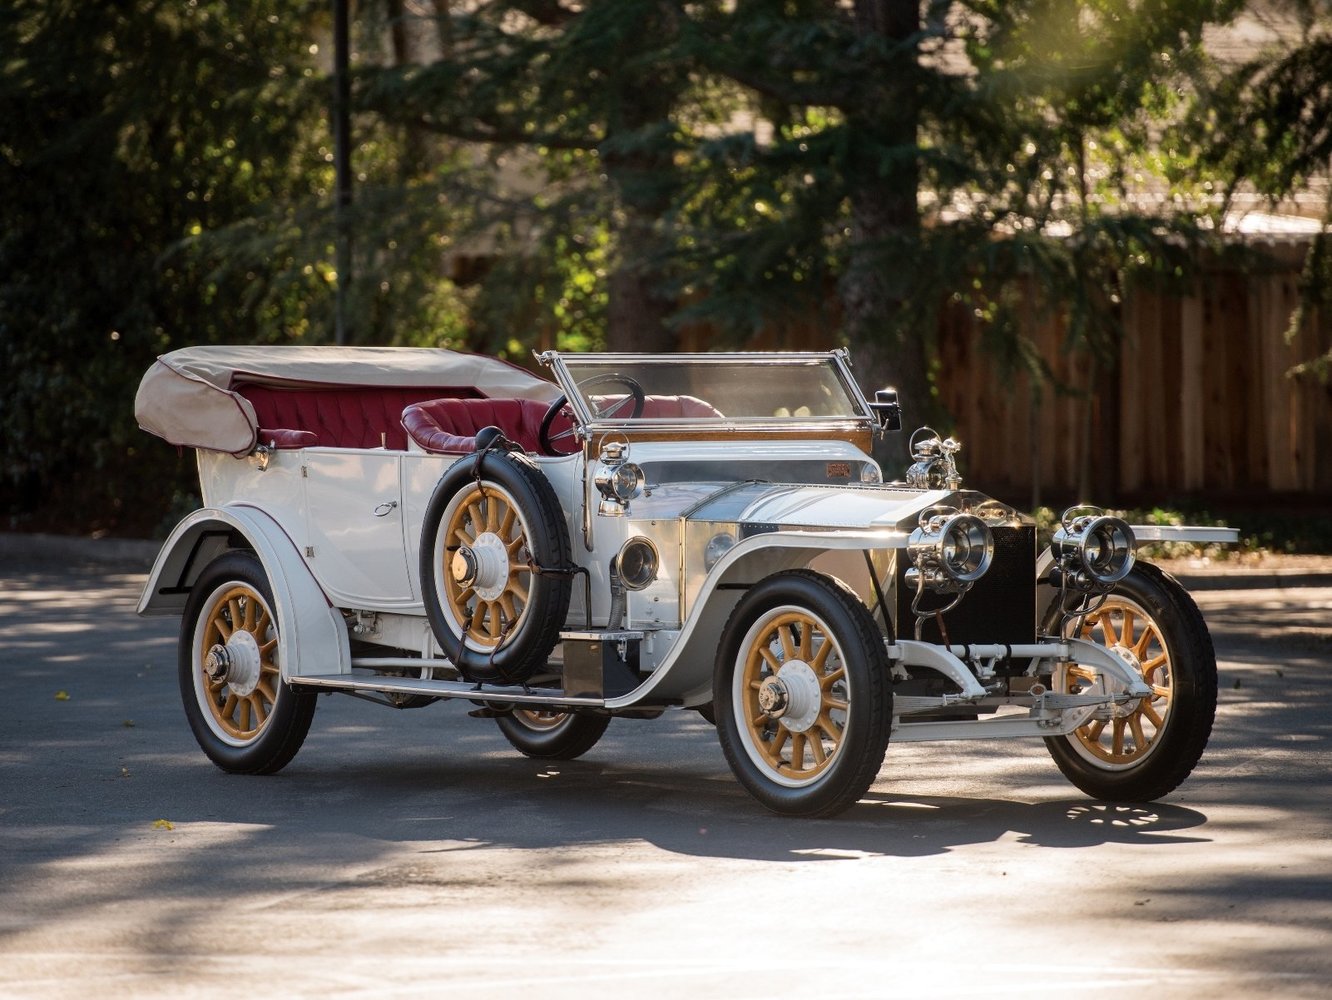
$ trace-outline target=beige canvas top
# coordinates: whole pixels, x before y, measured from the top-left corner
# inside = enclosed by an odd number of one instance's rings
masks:
[[[135,401],[135,415],[141,428],[176,445],[245,455],[255,447],[258,427],[253,406],[233,388],[240,382],[276,386],[403,386],[472,388],[489,398],[522,398],[549,401],[560,393],[556,386],[504,361],[441,349],[365,347],[215,346],[183,348],[159,357],[143,377]]]

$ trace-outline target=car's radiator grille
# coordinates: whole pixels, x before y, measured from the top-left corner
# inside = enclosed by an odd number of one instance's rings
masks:
[[[1036,630],[1035,581],[1036,542],[1034,526],[993,528],[995,547],[993,563],[988,571],[964,598],[959,606],[943,616],[950,643],[1034,643]],[[915,618],[911,609],[914,592],[905,588],[904,575],[909,562],[903,558],[899,563],[897,582],[898,630],[902,639],[914,638]],[[942,642],[936,620],[932,616],[926,622],[921,636],[925,641]],[[935,607],[949,599],[926,591],[923,607]]]

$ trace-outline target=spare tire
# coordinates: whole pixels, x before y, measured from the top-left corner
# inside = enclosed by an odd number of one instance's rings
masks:
[[[478,452],[453,464],[440,479],[426,508],[420,544],[420,576],[426,613],[439,646],[467,680],[521,683],[544,667],[568,613],[571,591],[571,548],[563,513],[553,488],[528,457],[520,454],[494,450]]]

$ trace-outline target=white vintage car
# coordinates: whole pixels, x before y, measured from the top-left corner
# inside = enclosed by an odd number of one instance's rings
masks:
[[[161,549],[137,610],[182,617],[179,674],[185,712],[203,751],[225,771],[268,774],[285,766],[304,742],[320,692],[349,692],[401,708],[460,698],[494,720],[517,750],[536,758],[573,758],[593,748],[613,716],[646,718],[690,708],[713,720],[734,775],[764,805],[782,814],[829,816],[857,801],[880,771],[889,741],[1042,738],[1062,773],[1087,794],[1106,800],[1148,801],[1167,794],[1190,774],[1208,741],[1216,702],[1216,666],[1208,631],[1191,597],[1163,571],[1134,559],[1136,543],[1151,540],[1234,540],[1227,529],[1136,527],[1089,507],[1068,510],[1052,546],[1039,553],[1033,521],[1001,502],[962,488],[953,442],[924,429],[912,436],[914,462],[902,483],[888,483],[869,451],[873,436],[901,427],[895,395],[882,390],[871,403],[853,380],[847,353],[538,356],[551,381],[501,361],[437,349],[191,348],[164,355],[144,377],[135,406],[140,426],[174,444],[196,448],[204,507],[182,520]]]

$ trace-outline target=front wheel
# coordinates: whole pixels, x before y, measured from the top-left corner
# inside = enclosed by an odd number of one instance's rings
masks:
[[[279,623],[269,582],[258,560],[248,553],[232,552],[218,558],[205,569],[191,591],[184,610],[179,648],[179,680],[184,709],[192,731],[205,754],[222,769],[234,773],[265,774],[277,772],[293,758],[307,735],[316,705],[316,693],[294,689],[281,678],[279,659]]]
[[[1150,802],[1169,793],[1185,780],[1199,761],[1210,736],[1217,701],[1217,675],[1214,650],[1204,620],[1190,596],[1177,582],[1153,565],[1139,563],[1097,609],[1082,620],[1079,637],[1103,645],[1139,672],[1153,693],[1147,698],[1103,712],[1069,735],[1045,740],[1059,770],[1078,788],[1097,799],[1122,802]],[[1097,690],[1104,682],[1092,671],[1074,664],[1055,674],[1053,688],[1061,694]]]
[[[496,717],[498,727],[514,748],[533,759],[564,760],[576,759],[592,749],[607,729],[610,716],[527,709],[514,709],[511,713]]]
[[[714,703],[720,742],[732,771],[744,787],[766,807],[783,815],[821,817],[843,812],[866,792],[882,764],[890,734],[892,698],[884,639],[867,610],[853,594],[831,578],[802,570],[774,574],[751,589],[737,604],[724,629],[714,675]]]

